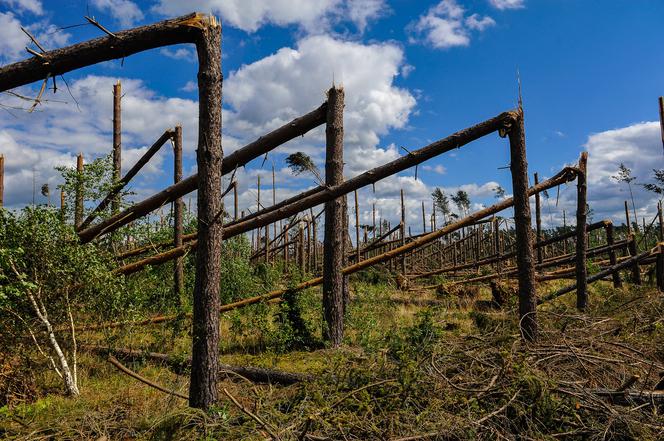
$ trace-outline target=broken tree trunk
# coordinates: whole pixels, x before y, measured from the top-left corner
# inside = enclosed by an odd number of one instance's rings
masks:
[[[124,177],[115,182],[115,186],[108,194],[88,216],[82,223],[80,227],[80,234],[83,234],[85,230],[92,222],[100,212],[104,210],[112,201],[116,200],[116,197],[121,191],[138,173],[151,159],[169,139],[172,139],[174,133],[172,129],[167,129],[145,153],[127,173]]]
[[[189,406],[206,409],[215,404],[218,398],[219,356],[219,300],[221,268],[222,226],[222,191],[221,186],[223,153],[221,144],[222,116],[221,30],[221,26],[214,17],[210,16],[208,21],[201,28],[196,42],[199,64],[198,80],[199,98],[199,126],[197,156],[198,174],[197,210],[198,226],[198,237],[193,308],[192,362],[189,393]]]
[[[83,158],[83,154],[79,153],[77,157],[77,163],[76,167],[77,171],[77,179],[75,191],[75,204],[74,221],[74,225],[77,230],[79,229],[83,219],[84,201],[84,184],[83,173],[84,169]]]
[[[541,198],[539,193],[535,195],[536,221],[536,241],[542,241],[542,234],[541,211]],[[538,263],[542,263],[543,257],[543,248],[539,247],[537,250],[537,257]],[[539,182],[538,173],[534,173],[534,183],[536,186]]]
[[[614,229],[613,224],[610,220],[605,222],[605,229],[607,240],[607,245],[611,247],[614,245]],[[614,288],[621,288],[622,284],[620,273],[617,271],[612,274],[613,284]],[[617,258],[615,250],[612,249],[609,253],[610,265],[614,267],[617,263]]]
[[[182,127],[179,125],[175,127],[174,142],[173,146],[174,150],[174,185],[181,181],[183,175],[182,168]],[[174,244],[176,248],[183,245],[183,219],[184,203],[181,197],[174,201],[174,207],[173,211],[174,215]],[[181,304],[184,288],[184,281],[183,258],[181,257],[175,260],[174,273],[174,299],[179,306]]]
[[[121,143],[121,101],[122,93],[120,80],[113,86],[113,168],[113,180],[114,184],[120,183],[121,175],[121,152],[122,148]],[[118,212],[120,208],[121,200],[120,196],[116,194],[112,204],[112,211],[114,214]]]
[[[4,155],[0,154],[0,208],[2,208],[4,204]]]
[[[343,194],[325,204],[324,248],[323,261],[323,309],[325,321],[323,335],[335,348],[341,344],[343,337],[344,320],[343,277],[342,271],[344,260],[344,243],[345,238],[344,223]],[[343,125],[344,91],[340,88],[332,87],[328,93],[328,101],[326,135],[326,148],[325,185],[332,188],[341,185],[343,181]]]
[[[516,227],[516,235],[517,265],[519,272],[518,282],[519,290],[519,307],[520,325],[522,336],[526,341],[533,341],[537,339],[537,331],[536,308],[537,300],[535,284],[535,277],[533,251],[533,236],[531,226],[531,218],[528,194],[528,179],[523,111],[520,107],[517,119],[510,128],[508,133],[510,144],[511,171],[514,197],[514,216]]]
[[[586,260],[587,246],[587,235],[585,229],[587,214],[587,152],[582,152],[578,165],[579,171],[577,179],[577,197],[576,230],[577,234],[576,239],[576,274],[577,296],[577,308],[581,311],[585,310],[588,303],[587,280],[587,264]]]
[[[220,374],[224,372],[238,374],[245,378],[258,383],[289,385],[305,381],[312,381],[314,377],[307,375],[254,367],[229,365],[219,363]],[[112,348],[107,346],[89,345],[82,345],[81,349],[101,355],[114,355],[118,357],[130,360],[141,360],[147,358],[157,362],[164,363],[178,372],[182,371],[191,364],[191,359],[184,360],[179,357],[173,357],[166,354],[122,348]]]

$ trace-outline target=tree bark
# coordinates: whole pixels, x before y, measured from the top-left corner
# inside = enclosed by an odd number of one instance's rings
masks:
[[[520,325],[522,336],[526,341],[535,341],[537,337],[537,328],[536,311],[537,299],[533,252],[533,236],[531,226],[531,217],[528,193],[528,178],[523,110],[519,109],[518,117],[508,132],[510,143],[511,172],[514,196],[514,215],[516,227],[516,241],[519,295],[519,307]]]
[[[84,186],[83,173],[84,169],[83,158],[83,154],[79,153],[77,157],[77,179],[75,193],[75,201],[74,224],[76,229],[79,229],[83,219],[83,215],[84,193]]]
[[[576,271],[577,293],[577,308],[581,311],[585,310],[588,304],[587,281],[587,264],[586,260],[587,246],[587,235],[585,229],[587,214],[587,152],[582,152],[579,162],[579,174],[577,178],[577,186],[576,241]]]
[[[113,87],[113,180],[115,184],[119,183],[121,176],[121,152],[122,148],[121,139],[121,104],[122,90],[120,80]],[[117,194],[112,203],[112,211],[115,215],[120,209],[121,199]]]
[[[342,270],[344,259],[344,242],[345,238],[344,223],[343,194],[325,204],[324,250],[323,255],[323,311],[325,322],[323,333],[324,338],[328,339],[333,347],[337,347],[342,343],[344,328],[344,281]],[[343,125],[344,93],[343,89],[334,87],[328,91],[328,101],[326,135],[326,149],[325,182],[326,186],[331,187],[339,186],[343,181],[343,140],[344,130]]]
[[[610,220],[605,222],[605,229],[607,240],[607,245],[611,247],[614,243],[614,229],[613,224]],[[618,288],[622,287],[622,283],[619,271],[617,271],[612,274],[613,284],[614,288]],[[615,266],[617,263],[617,257],[614,249],[609,252],[610,266]]]
[[[2,208],[4,204],[4,155],[0,154],[0,208]]]
[[[183,175],[182,168],[182,126],[175,126],[174,143],[174,185],[181,181]],[[183,219],[184,203],[181,197],[174,201],[174,206],[173,210],[174,216],[174,244],[176,248],[183,245]],[[175,259],[174,274],[174,299],[179,306],[181,304],[184,291],[184,281],[183,258],[182,257]]]
[[[542,234],[541,211],[541,197],[538,192],[535,196],[536,220],[536,241],[542,241]],[[543,257],[543,248],[539,247],[537,250],[537,257],[538,263],[542,263]],[[538,173],[534,173],[534,184],[537,185],[539,181]]]
[[[199,125],[197,159],[199,180],[197,196],[198,238],[193,309],[192,363],[189,393],[189,404],[193,407],[207,409],[218,401],[217,385],[219,374],[219,301],[221,267],[222,227],[222,217],[218,216],[222,209],[221,186],[223,152],[221,142],[222,120],[221,28],[212,15],[206,26],[202,27],[196,42],[199,64],[198,78],[199,100]]]

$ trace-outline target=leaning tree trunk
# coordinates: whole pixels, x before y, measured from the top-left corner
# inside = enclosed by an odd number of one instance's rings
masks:
[[[344,222],[345,213],[344,206],[345,196],[340,196],[326,203],[325,208],[324,252],[323,273],[323,310],[325,321],[323,332],[324,337],[330,340],[332,346],[336,347],[340,345],[343,338],[344,316],[344,278],[342,272],[345,249],[344,243],[345,239]],[[340,88],[332,87],[328,93],[328,106],[326,136],[326,169],[325,174],[326,186],[333,187],[343,183],[343,121],[344,91]]]
[[[221,143],[222,113],[221,27],[212,16],[206,26],[202,28],[196,43],[199,62],[198,82],[199,94],[199,126],[197,155],[198,173],[198,239],[193,310],[193,335],[192,362],[189,395],[189,406],[207,409],[217,401],[218,397],[217,385],[219,373],[219,297],[220,285],[222,233],[221,217],[222,203],[222,192],[221,185],[223,153]]]
[[[531,217],[528,193],[528,174],[527,167],[523,110],[520,109],[519,116],[508,132],[510,142],[511,168],[514,198],[514,213],[516,228],[516,242],[519,296],[519,307],[520,325],[523,338],[529,341],[537,340],[537,328],[536,311],[537,301],[536,294],[533,249],[533,236],[531,226]]]

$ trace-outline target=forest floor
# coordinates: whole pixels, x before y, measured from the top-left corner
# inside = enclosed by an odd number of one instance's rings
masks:
[[[105,357],[79,350],[78,371],[81,395],[73,399],[62,395],[61,381],[45,364],[21,368],[12,364],[12,354],[0,354],[0,387],[16,390],[16,400],[0,409],[0,438],[14,440],[225,440],[229,439],[336,440],[585,439],[664,439],[663,408],[652,395],[638,393],[654,390],[664,372],[664,297],[651,287],[614,289],[604,281],[590,287],[590,308],[583,314],[574,309],[574,293],[538,308],[540,330],[538,343],[525,344],[519,336],[515,299],[499,311],[485,308],[492,293],[486,287],[451,293],[398,291],[389,281],[377,283],[356,279],[352,285],[344,347],[334,350],[320,346],[320,290],[311,289],[298,296],[296,303],[254,306],[222,316],[222,363],[261,367],[311,375],[314,379],[288,386],[257,384],[235,375],[223,376],[219,405],[207,413],[189,408],[183,399],[156,390],[118,371]],[[187,359],[191,340],[185,323],[174,323],[102,332],[80,332],[78,345],[99,344],[164,353]],[[187,370],[176,372],[164,364],[141,358],[122,361],[128,368],[172,391],[188,394]],[[298,312],[303,329],[284,325],[288,310]],[[569,281],[538,286],[541,293],[547,293]],[[630,396],[622,393],[605,396],[629,383]]]

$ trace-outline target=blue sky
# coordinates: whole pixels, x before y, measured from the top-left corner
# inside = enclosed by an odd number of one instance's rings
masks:
[[[349,177],[402,155],[399,145],[412,150],[517,105],[517,71],[521,79],[525,112],[529,170],[545,177],[576,160],[583,149],[590,151],[589,199],[597,220],[606,216],[622,221],[622,202],[629,193],[611,178],[621,161],[633,169],[639,183],[650,182],[651,169],[664,167],[656,98],[664,93],[661,24],[664,2],[652,0],[618,1],[560,0],[457,0],[429,1],[387,0],[192,0],[187,2],[110,0],[66,1],[0,0],[0,63],[6,64],[26,57],[26,39],[17,26],[26,26],[50,49],[100,36],[99,30],[89,26],[58,28],[85,23],[83,15],[92,14],[109,29],[117,30],[199,10],[220,16],[223,24],[224,118],[224,148],[226,153],[320,104],[333,79],[346,88],[346,173]],[[124,83],[124,170],[167,128],[182,122],[185,136],[185,175],[195,170],[196,114],[196,57],[191,47],[181,46],[145,53],[66,74],[80,110],[62,87],[32,114],[13,108],[27,105],[4,93],[0,98],[0,152],[6,155],[5,201],[15,208],[32,201],[32,166],[40,183],[58,184],[53,164],[74,164],[74,155],[81,150],[89,159],[111,151],[111,85],[119,78]],[[495,135],[425,164],[416,181],[411,170],[360,193],[362,223],[369,222],[372,202],[377,204],[380,218],[397,219],[399,187],[406,191],[413,233],[421,228],[419,205],[424,199],[430,212],[430,193],[437,185],[450,193],[462,188],[469,192],[475,208],[495,201],[492,190],[498,184],[510,191],[509,160],[507,142]],[[274,152],[262,170],[258,160],[240,174],[243,206],[253,210],[256,174],[269,184],[272,160],[276,167],[279,199],[315,184],[309,176],[293,177],[282,163],[285,155],[302,149],[322,164],[324,147],[321,129]],[[138,197],[146,196],[170,183],[172,161],[166,148],[133,186]],[[574,187],[563,188],[557,208],[551,200],[545,210],[545,222],[559,223],[565,208],[570,218],[575,206]],[[654,215],[656,198],[637,187],[634,192],[639,216]],[[22,94],[34,97],[39,84],[20,89]]]

